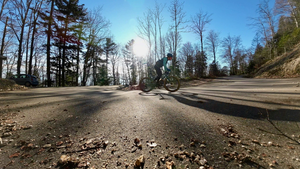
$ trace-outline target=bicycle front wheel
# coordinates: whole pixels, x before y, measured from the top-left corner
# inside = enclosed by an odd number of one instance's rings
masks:
[[[141,79],[139,85],[140,89],[145,92],[149,92],[154,88],[154,84],[152,79],[148,77],[145,77]]]
[[[175,92],[175,91],[179,90],[180,86],[180,81],[177,77],[173,76],[169,76],[169,77],[165,79],[164,84],[165,89],[171,92]]]

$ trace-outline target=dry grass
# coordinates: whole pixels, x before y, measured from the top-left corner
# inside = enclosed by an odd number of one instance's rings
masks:
[[[21,90],[26,90],[27,88],[23,86],[17,85],[15,82],[15,81],[7,79],[0,79],[0,92],[6,91]]]
[[[256,78],[288,78],[299,77],[300,75],[300,48],[300,44],[299,44],[295,46],[294,50],[293,50],[289,52],[285,55],[279,56],[278,57],[274,59],[269,61],[260,68],[255,75]]]

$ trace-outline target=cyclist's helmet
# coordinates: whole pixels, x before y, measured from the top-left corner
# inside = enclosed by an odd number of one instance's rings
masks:
[[[168,52],[167,57],[171,57],[172,59],[173,56],[170,52],[169,54]]]

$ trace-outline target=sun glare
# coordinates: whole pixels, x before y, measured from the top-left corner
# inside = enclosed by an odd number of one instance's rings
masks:
[[[144,57],[147,56],[148,52],[148,45],[147,41],[144,40],[138,37],[134,39],[133,52],[134,52],[136,56],[140,57]]]

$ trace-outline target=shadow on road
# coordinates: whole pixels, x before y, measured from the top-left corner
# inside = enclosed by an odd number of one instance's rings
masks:
[[[239,99],[232,97],[228,96],[228,97],[205,94],[202,93],[200,96],[198,94],[185,92],[183,96],[183,92],[180,95],[176,94],[156,93],[157,95],[161,95],[167,97],[172,97],[180,103],[190,106],[209,111],[215,113],[233,116],[254,119],[260,119],[262,120],[267,118],[267,111],[269,114],[269,120],[285,121],[300,122],[300,115],[299,110],[286,109],[282,109],[272,110],[259,107],[260,106],[254,107],[256,106],[242,105],[234,102],[235,100],[251,102],[255,105],[260,104],[278,104],[280,103],[266,102],[262,102],[250,100],[243,99]],[[214,99],[210,99],[204,96],[212,96],[220,98],[225,99],[231,100],[231,103],[219,101]],[[285,104],[281,105],[290,106]],[[293,106],[294,107],[300,107],[298,106]]]

